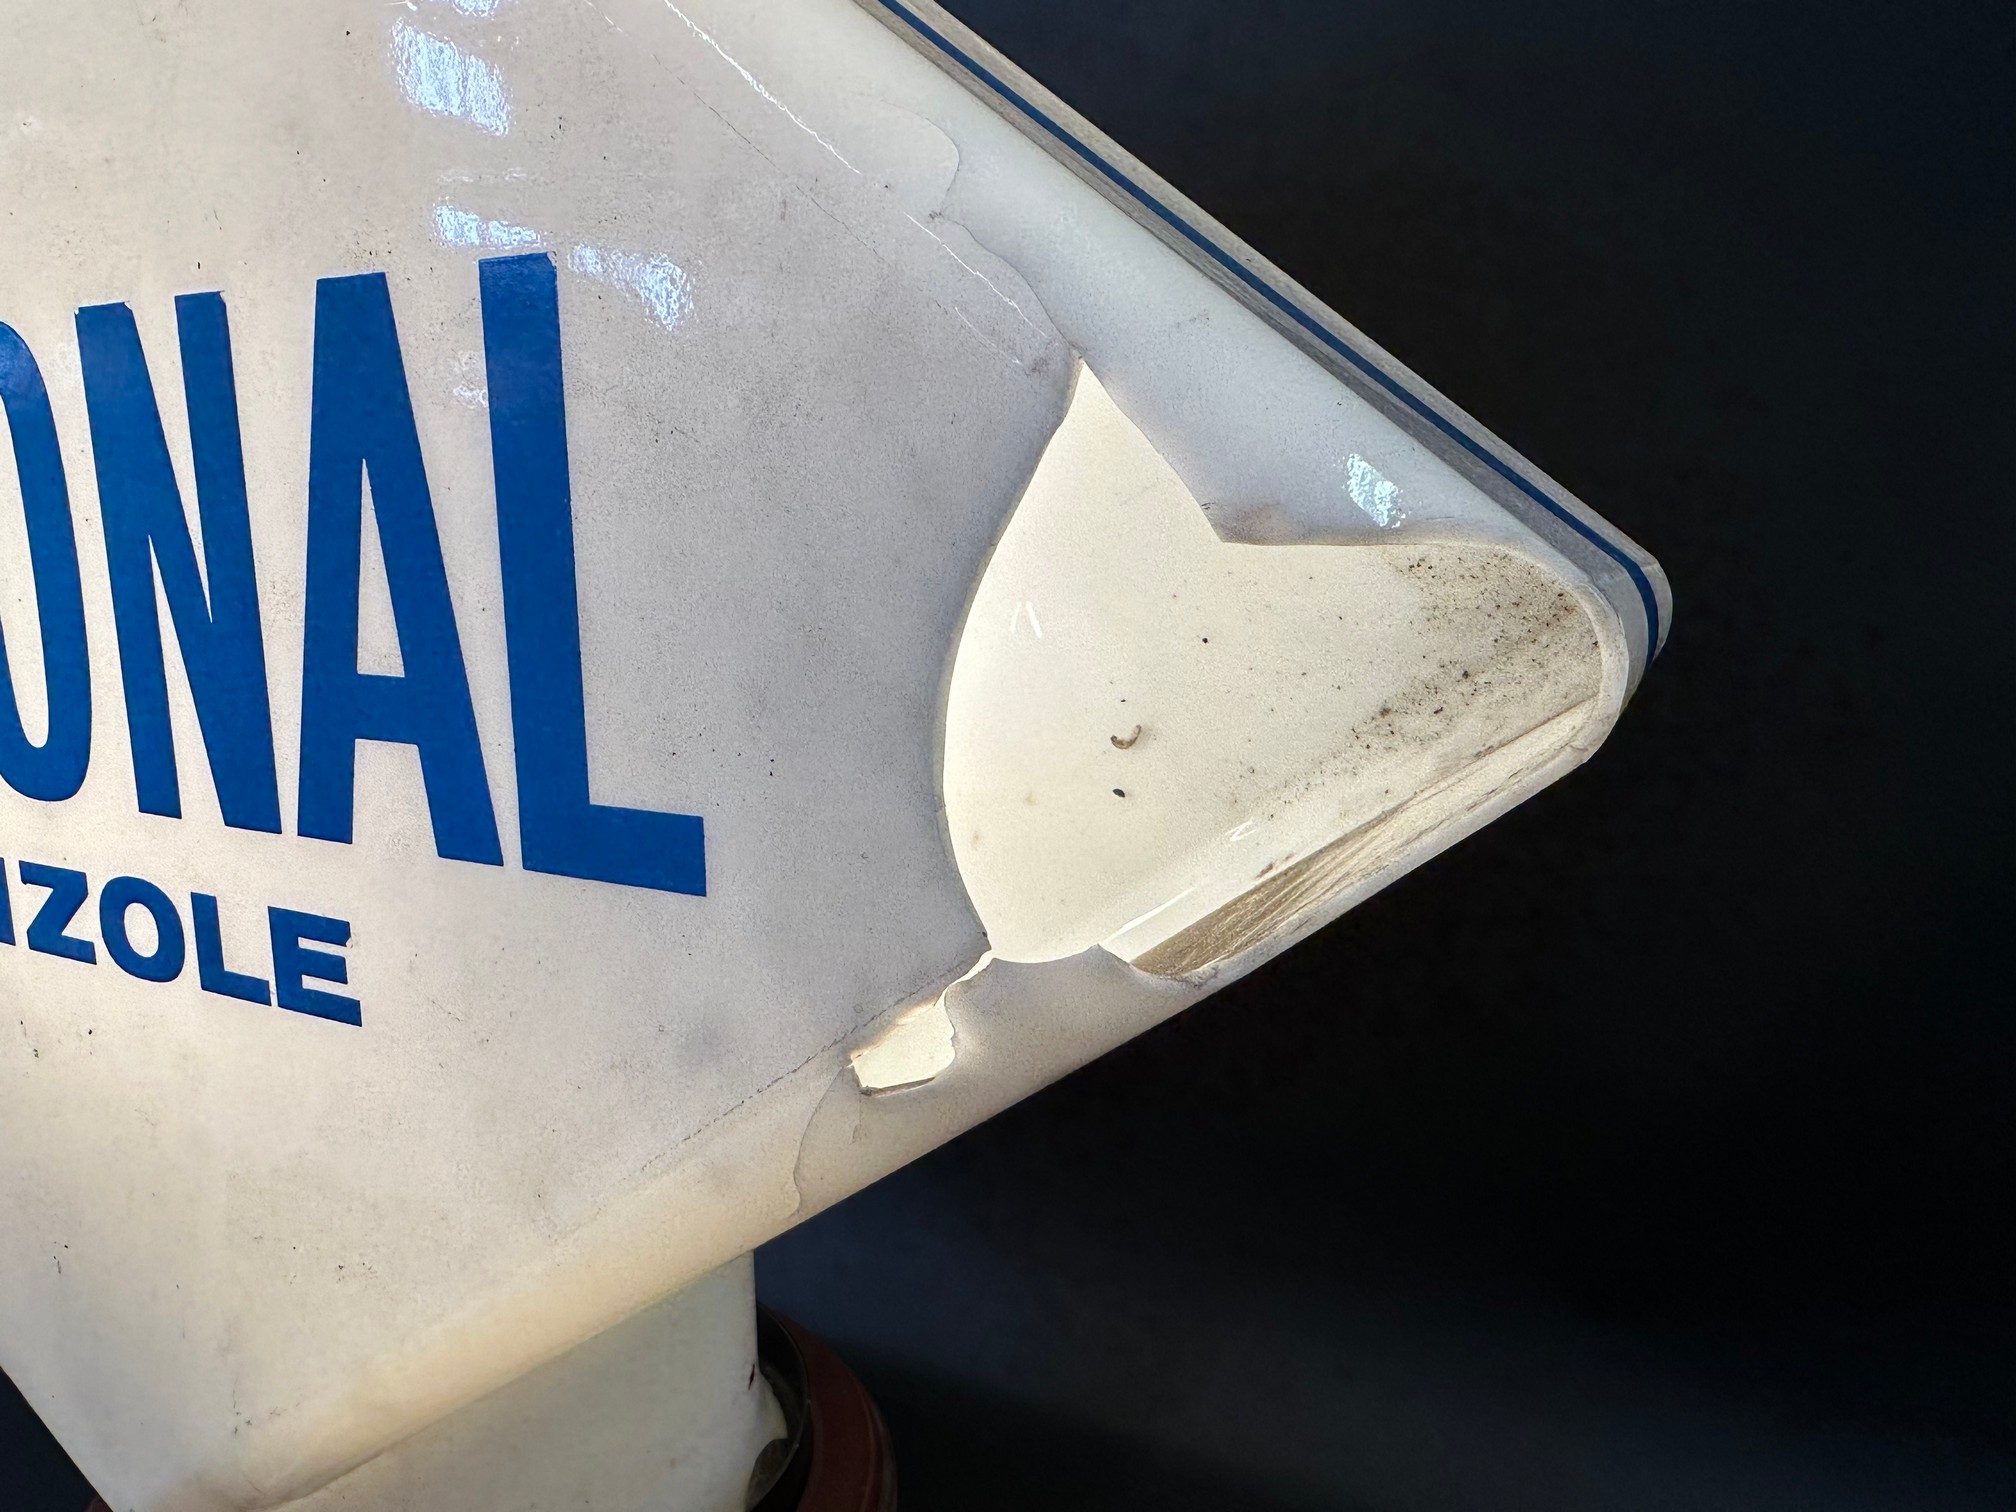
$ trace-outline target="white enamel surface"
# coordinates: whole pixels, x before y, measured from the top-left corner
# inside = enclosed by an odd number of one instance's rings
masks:
[[[1088,370],[984,576],[962,635],[948,701],[944,791],[953,850],[998,957],[1043,962],[1101,945],[1133,961],[1342,837],[1366,832],[1544,726],[1549,757],[1615,715],[1602,698],[1605,668],[1590,613],[1546,567],[1498,548],[1416,531],[1385,544],[1260,546],[1221,540],[1182,480]],[[1411,500],[1360,460],[1352,480],[1368,504],[1396,517]]]
[[[1643,621],[1410,430],[1398,426],[853,0],[474,0],[1,4],[0,313],[40,357],[62,443],[84,577],[96,716],[91,773],[77,797],[51,805],[0,790],[0,853],[219,896],[227,954],[258,967],[269,902],[349,919],[358,1030],[37,954],[0,946],[0,1360],[119,1510],[266,1507],[304,1496],[1197,997],[1546,782],[1594,748],[1643,656]],[[980,575],[1063,417],[1082,361],[1149,449],[1137,462],[1200,506],[1182,549],[1307,555],[1330,596],[1416,543],[1527,563],[1576,603],[1592,642],[1552,669],[1593,711],[1315,890],[1292,924],[1175,983],[1090,951],[1165,894],[1158,864],[1229,827],[1176,799],[1125,875],[1084,868],[1016,952],[948,993],[1016,914],[1015,877],[962,876],[940,797],[954,657]],[[308,382],[315,279],[377,270],[388,275],[505,857],[501,869],[439,859],[410,749],[360,746],[354,844],[296,836]],[[79,305],[124,300],[136,317],[186,501],[194,498],[171,298],[216,288],[230,310],[286,834],[223,828],[177,657],[167,660],[185,817],[137,812],[73,326]],[[709,877],[704,899],[527,873],[519,866],[477,260],[546,250],[558,266],[594,798],[705,818]],[[1266,755],[1276,787],[1382,695],[1384,656],[1418,654],[1435,629],[1376,617],[1323,661],[1354,668],[1349,698]],[[954,1059],[922,1087],[866,1100],[847,1055],[944,993]],[[0,449],[0,611],[30,733],[38,729],[38,645],[13,473]],[[361,663],[393,671],[397,642],[367,536]],[[1276,839],[1284,857],[1319,850],[1355,812],[1348,782]],[[1296,604],[1256,615],[1273,672],[1296,672]],[[1578,704],[1550,696],[1492,726],[1486,748]],[[1298,569],[1262,565],[1223,593],[1292,591]],[[1376,783],[1444,782],[1461,764],[1430,755]],[[1198,668],[1163,656],[1156,675],[1175,689]]]
[[[298,1512],[636,1512],[746,1512],[752,1469],[763,1446],[784,1433],[784,1421],[766,1381],[757,1371],[753,1256],[744,1256],[625,1322],[428,1428],[296,1504]]]

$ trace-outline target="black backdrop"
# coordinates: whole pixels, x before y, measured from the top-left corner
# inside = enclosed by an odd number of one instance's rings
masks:
[[[1222,0],[953,0],[955,10],[1228,224],[1661,557],[1677,590],[1673,640],[1594,763],[1256,975],[763,1250],[764,1295],[841,1343],[881,1399],[897,1439],[908,1512],[1774,1508],[2016,1507],[2016,1246],[2009,1241],[2016,1039],[1997,926],[2009,903],[2008,497],[2016,14],[2006,2],[1873,5],[1847,0]],[[75,1512],[82,1484],[11,1395],[0,1405],[10,1506]]]

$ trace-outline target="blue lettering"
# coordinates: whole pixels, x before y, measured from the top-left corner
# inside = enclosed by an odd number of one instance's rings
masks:
[[[347,984],[347,961],[332,952],[303,948],[303,940],[344,947],[350,939],[350,925],[345,921],[272,907],[269,916],[277,1004],[281,1008],[359,1027],[362,1013],[357,999],[305,986],[304,978]]]
[[[88,877],[82,871],[23,861],[18,864],[23,884],[49,889],[49,895],[28,925],[26,939],[30,950],[94,965],[97,952],[90,941],[71,936],[64,932],[89,895]]]
[[[314,331],[298,827],[302,835],[348,843],[353,837],[355,742],[364,739],[410,744],[418,750],[438,853],[444,857],[501,866],[502,857],[442,555],[386,280],[381,273],[319,280]],[[360,673],[357,666],[363,475],[367,467],[404,670],[397,677]]]
[[[359,741],[412,745],[419,762],[437,853],[446,858],[501,866],[501,844],[387,279],[377,273],[318,280],[312,358],[297,823],[302,836],[351,843]],[[79,308],[76,325],[138,805],[142,813],[182,816],[160,604],[166,603],[223,819],[234,829],[281,832],[276,756],[228,315],[219,293],[178,295],[177,326],[202,552],[173,465],[148,360],[130,307],[117,302]],[[528,871],[692,895],[706,894],[705,825],[698,815],[597,803],[592,799],[556,269],[548,253],[484,260],[480,280],[521,856]],[[14,329],[0,324],[0,394],[20,485],[42,641],[49,728],[40,745],[28,740],[3,635],[0,639],[0,778],[24,795],[57,802],[79,791],[91,757],[90,673],[74,527],[49,395],[34,357]],[[305,979],[343,982],[344,960],[300,942],[345,943],[346,923],[273,909],[274,983],[226,966],[213,895],[190,898],[199,978],[203,991],[342,1019],[355,1001],[305,985]],[[176,905],[153,883],[122,876],[99,899],[105,947],[122,969],[145,980],[173,981],[186,963],[188,937]],[[367,674],[357,667],[366,484],[385,569],[401,666],[397,675]],[[20,862],[20,877],[51,892],[25,933],[30,949],[89,963],[96,946],[65,931],[90,893],[83,872]],[[156,920],[153,953],[135,950],[125,925],[136,904]],[[15,941],[4,863],[0,862],[0,944]]]
[[[480,279],[523,866],[531,871],[688,894],[706,892],[702,819],[697,816],[596,804],[591,802],[556,280],[551,256],[542,253],[482,261]]]
[[[99,917],[102,937],[108,954],[123,971],[142,980],[158,983],[173,981],[182,972],[187,948],[179,915],[169,896],[152,883],[136,877],[119,876],[106,883],[100,893]],[[153,918],[157,941],[152,954],[142,954],[134,947],[126,930],[127,911],[138,905]]]
[[[79,566],[66,482],[53,416],[39,367],[27,346],[11,327],[0,323],[0,407],[4,407],[22,497],[42,644],[48,715],[46,736],[40,746],[29,741],[23,725],[4,637],[0,632],[0,777],[22,795],[45,801],[67,800],[82,786],[90,758],[91,692]]]
[[[270,1005],[271,995],[267,982],[262,978],[228,969],[224,962],[217,899],[212,895],[196,893],[191,895],[193,930],[196,947],[199,983],[202,990],[262,1005]]]
[[[207,602],[145,357],[131,311],[124,303],[85,307],[76,318],[138,800],[142,812],[179,818],[181,806],[155,592],[156,565],[179,642],[224,821],[232,827],[277,833],[281,830],[268,692],[227,316],[219,294],[194,294],[175,300],[208,587]]]

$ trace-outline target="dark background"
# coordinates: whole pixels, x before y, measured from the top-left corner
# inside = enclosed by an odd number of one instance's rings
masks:
[[[879,1397],[896,1437],[908,1512],[1918,1508],[2016,1508],[2015,1015],[2005,973],[2011,841],[2008,596],[2016,6],[1998,4],[1661,0],[953,0],[953,9],[1249,241],[1657,554],[1677,591],[1672,642],[1595,762],[1250,978],[764,1249],[764,1295],[840,1344]],[[76,1512],[84,1486],[11,1392],[0,1397],[9,1507]]]

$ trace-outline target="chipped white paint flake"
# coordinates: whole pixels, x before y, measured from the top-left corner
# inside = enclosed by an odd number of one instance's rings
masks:
[[[927,1084],[953,1063],[957,1055],[954,1030],[943,996],[924,1002],[897,1017],[876,1040],[849,1053],[849,1063],[862,1093],[878,1096]]]

